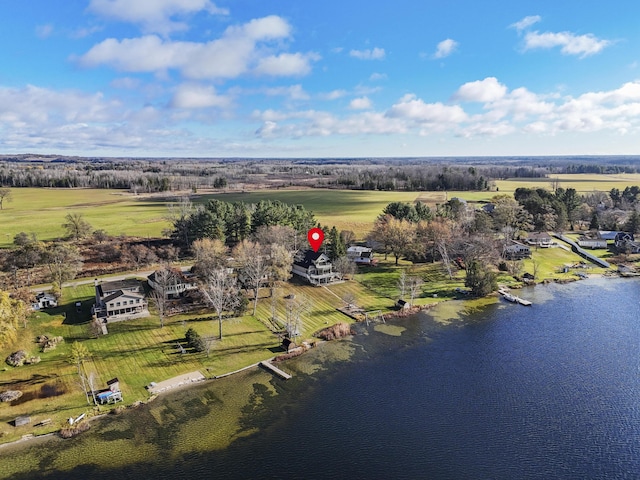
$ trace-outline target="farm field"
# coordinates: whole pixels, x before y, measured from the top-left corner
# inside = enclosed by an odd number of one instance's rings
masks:
[[[36,233],[40,240],[52,240],[63,236],[65,232],[62,226],[68,213],[81,213],[95,230],[102,229],[112,235],[126,235],[146,237],[159,237],[164,229],[168,227],[166,202],[153,201],[149,198],[137,197],[119,190],[77,189],[13,188],[12,193],[12,200],[4,203],[4,208],[0,213],[0,247],[6,247],[11,244],[14,236],[19,232]]]
[[[94,229],[102,229],[113,236],[122,234],[143,237],[158,237],[162,235],[162,231],[170,226],[167,207],[179,193],[149,196],[141,195],[137,196],[118,190],[18,188],[12,190],[13,200],[5,203],[1,212],[0,247],[10,247],[13,238],[18,232],[36,233],[41,240],[52,240],[63,235],[64,216],[70,213],[81,213]],[[194,202],[199,203],[214,198],[230,202],[239,201],[253,203],[263,200],[279,200],[289,204],[301,204],[313,212],[322,225],[335,226],[340,230],[352,230],[360,240],[367,234],[376,218],[387,204],[394,201],[409,202],[421,201],[433,207],[456,196],[471,202],[489,201],[496,193],[512,194],[519,187],[544,188],[551,189],[551,178],[537,179],[509,179],[496,181],[497,192],[394,192],[308,189],[300,190],[269,190],[207,194],[199,194],[192,197]],[[628,186],[640,185],[640,174],[600,175],[590,174],[554,175],[562,188],[575,188],[581,195],[596,190],[608,192],[613,188],[623,189]]]

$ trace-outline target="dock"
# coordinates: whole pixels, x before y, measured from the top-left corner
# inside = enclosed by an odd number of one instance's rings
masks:
[[[286,380],[293,378],[291,377],[293,376],[283,371],[272,364],[268,361],[262,361],[261,363],[260,361],[260,366],[270,371],[279,377]]]
[[[531,306],[532,302],[528,300],[523,299],[510,293],[510,292],[503,288],[502,288],[497,291],[508,300],[515,303],[518,303],[524,306]]]

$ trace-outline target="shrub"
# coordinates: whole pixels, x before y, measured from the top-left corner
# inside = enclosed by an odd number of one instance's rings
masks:
[[[185,338],[187,342],[189,347],[193,348],[197,352],[202,352],[206,350],[206,344],[204,340],[197,331],[196,332],[193,328],[189,328],[185,334]]]
[[[349,324],[342,322],[321,330],[315,334],[315,336],[324,340],[332,340],[342,338],[350,335],[354,335],[355,333]]]

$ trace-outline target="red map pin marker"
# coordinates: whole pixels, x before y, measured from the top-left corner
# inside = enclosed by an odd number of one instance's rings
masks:
[[[308,231],[307,237],[310,245],[315,252],[319,252],[318,251],[322,244],[324,237],[324,232],[319,228],[313,228]]]

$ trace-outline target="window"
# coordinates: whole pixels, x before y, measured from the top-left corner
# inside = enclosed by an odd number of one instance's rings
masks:
[[[121,304],[121,302],[116,302],[116,306],[119,307]]]

